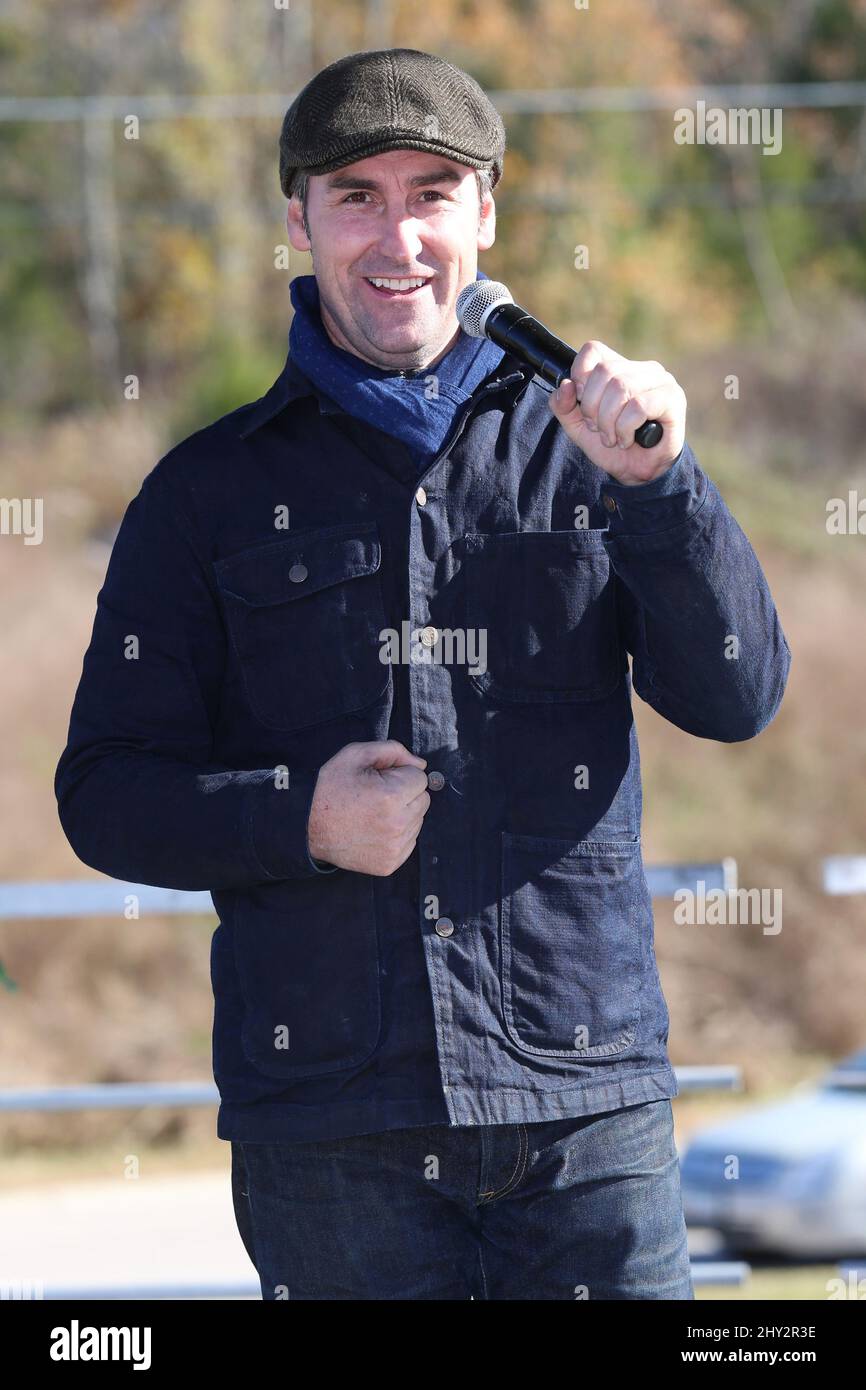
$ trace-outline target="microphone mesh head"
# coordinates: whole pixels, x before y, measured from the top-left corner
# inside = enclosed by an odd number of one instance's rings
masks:
[[[470,336],[484,337],[486,318],[492,309],[503,304],[513,303],[512,295],[504,284],[486,279],[476,281],[466,286],[459,295],[456,304],[456,314],[461,327]]]

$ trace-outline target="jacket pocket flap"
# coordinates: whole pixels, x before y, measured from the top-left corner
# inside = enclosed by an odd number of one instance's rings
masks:
[[[214,562],[214,569],[220,589],[253,606],[263,606],[301,598],[346,580],[375,573],[381,563],[381,549],[376,522],[353,522],[321,529],[295,532],[283,539]]]

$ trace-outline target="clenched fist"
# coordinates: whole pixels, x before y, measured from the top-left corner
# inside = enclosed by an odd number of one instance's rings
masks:
[[[378,876],[390,876],[411,854],[431,799],[427,789],[426,762],[395,740],[350,743],[338,751],[319,771],[308,820],[308,848],[313,858],[346,869]]]
[[[550,397],[550,407],[566,432],[592,462],[603,469],[618,483],[632,485],[649,482],[665,470],[681,451],[685,437],[686,395],[674,377],[655,361],[629,361],[599,341],[589,341],[581,347],[571,366],[570,373]],[[654,448],[644,449],[635,443],[634,433],[646,419],[657,420],[663,427],[662,438]]]

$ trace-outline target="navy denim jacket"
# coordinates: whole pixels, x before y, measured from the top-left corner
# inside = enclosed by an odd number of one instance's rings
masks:
[[[547,385],[508,355],[459,412],[445,447],[421,476],[401,441],[350,416],[302,377],[291,358],[269,393],[187,438],[158,461],[127,510],[114,545],[56,779],[60,821],[83,862],[116,878],[212,893],[219,921],[211,946],[219,1138],[266,1142],[326,1138],[414,1125],[532,1122],[581,1115],[678,1094],[667,1052],[668,1014],[655,963],[652,908],[641,859],[641,784],[630,685],[664,717],[694,736],[729,742],[754,737],[776,714],[791,658],[766,581],[748,540],[687,446],[663,476],[644,486],[618,486],[582,455],[549,411]],[[318,769],[346,743],[391,737],[426,758],[431,803],[413,853],[391,877],[369,876],[312,861],[306,827]],[[385,630],[411,635],[428,628],[428,660],[382,660]],[[482,661],[460,652],[460,633],[487,642]],[[411,639],[402,656],[425,650]]]

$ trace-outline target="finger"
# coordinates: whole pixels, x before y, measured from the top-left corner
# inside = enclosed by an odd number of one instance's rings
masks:
[[[398,867],[400,867],[412,853],[417,842],[417,831],[407,831],[400,839],[397,843],[396,850],[399,857]]]
[[[597,377],[606,364],[612,369],[617,364],[625,360],[605,344],[596,340],[592,340],[581,348],[572,366],[570,375],[575,384],[577,401],[581,408],[581,414],[586,418],[583,408],[587,387],[595,373]]]
[[[609,359],[597,363],[587,377],[580,396],[580,412],[588,428],[593,432],[598,432],[597,412],[603,395],[611,378],[614,374],[614,365]]]
[[[411,835],[413,839],[417,839],[423,825],[425,817],[422,815],[413,818],[412,822],[410,822],[409,829]]]
[[[562,378],[558,391],[553,394],[552,404],[554,411],[561,421],[576,411],[575,423],[580,423],[583,417],[578,409],[587,380],[597,365],[605,361],[616,362],[624,360],[605,344],[597,340],[590,340],[582,345],[574,359],[568,376]]]
[[[413,766],[402,766],[383,770],[380,775],[387,785],[398,792],[404,804],[408,804],[414,800],[427,789],[427,776],[423,771]]]
[[[419,834],[431,802],[430,794],[425,792],[422,796],[414,799],[408,804],[407,813],[410,818],[406,823],[406,830],[415,837]]]
[[[623,359],[605,344],[597,340],[590,340],[583,344],[576,355],[569,372],[571,379],[575,382],[579,399],[581,398],[583,388],[590,374],[598,364],[607,361],[618,361]]]
[[[387,740],[358,745],[362,750],[361,759],[368,766],[380,769],[395,768],[408,765],[418,768],[426,766],[426,759],[417,756],[397,740]]]
[[[618,422],[627,404],[640,392],[665,383],[669,375],[662,369],[655,373],[648,364],[636,364],[626,372],[616,372],[609,379],[599,400],[596,412],[596,422],[600,436],[605,446],[611,448],[622,442],[618,430]]]
[[[633,445],[636,431],[648,418],[656,420],[663,424],[672,422],[680,418],[679,387],[666,382],[659,385],[641,388],[632,397],[623,408],[616,421],[615,430],[617,444],[623,449]]]
[[[407,805],[413,812],[417,811],[422,821],[431,803],[431,798],[429,792],[426,787],[426,779],[425,785],[418,793],[410,798]]]
[[[581,418],[578,406],[577,389],[573,380],[569,377],[563,377],[558,388],[552,393],[551,400],[552,407],[558,419],[562,422],[574,413],[576,423],[580,422]]]

